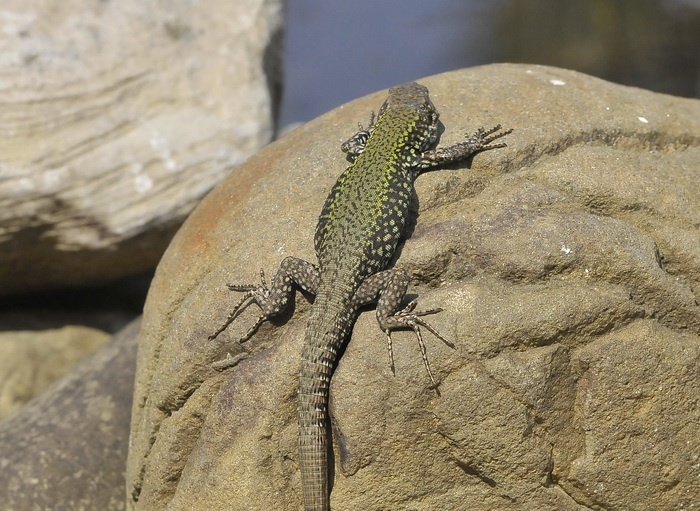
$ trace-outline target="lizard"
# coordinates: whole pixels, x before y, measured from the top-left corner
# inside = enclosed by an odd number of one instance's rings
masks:
[[[414,82],[389,88],[387,98],[376,116],[372,113],[369,126],[361,129],[341,146],[350,163],[332,188],[321,211],[315,233],[314,242],[318,265],[293,257],[285,257],[269,287],[261,270],[261,284],[228,284],[230,290],[244,293],[223,324],[209,339],[213,339],[223,332],[244,308],[255,302],[260,309],[260,316],[239,342],[248,341],[263,322],[285,310],[296,286],[315,296],[307,326],[302,351],[298,393],[299,458],[305,511],[330,511],[328,452],[330,442],[327,433],[329,386],[341,350],[350,334],[361,307],[376,302],[376,318],[386,337],[390,368],[395,375],[391,333],[395,329],[413,329],[417,338],[425,367],[436,392],[437,385],[431,370],[421,332],[421,326],[452,348],[456,347],[422,318],[443,310],[415,311],[417,299],[402,307],[409,280],[408,271],[395,268],[388,269],[406,225],[415,179],[423,170],[460,161],[480,151],[505,147],[505,143],[492,143],[512,132],[497,125],[489,130],[481,128],[461,142],[444,148],[437,148],[439,115],[430,99],[427,87]],[[225,360],[219,368],[228,366]]]

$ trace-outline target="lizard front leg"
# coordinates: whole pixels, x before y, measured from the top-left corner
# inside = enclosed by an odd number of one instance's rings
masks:
[[[436,166],[451,163],[462,160],[473,154],[488,150],[506,147],[505,143],[491,144],[496,140],[509,134],[514,130],[510,129],[499,132],[502,128],[500,124],[490,129],[480,128],[463,142],[446,147],[428,151],[422,152],[416,166],[421,169],[427,169]]]
[[[212,341],[229,326],[241,312],[251,304],[255,303],[261,308],[261,313],[254,324],[238,342],[244,342],[250,339],[261,324],[266,320],[282,312],[286,307],[293,292],[293,285],[297,285],[303,290],[315,295],[318,289],[320,281],[319,271],[317,266],[304,260],[293,257],[287,257],[281,263],[276,275],[272,281],[272,285],[268,288],[263,271],[261,269],[261,284],[229,284],[228,289],[245,293],[241,299],[233,308],[223,325],[207,338]]]
[[[402,269],[390,269],[375,274],[365,279],[356,292],[353,299],[357,308],[377,301],[376,315],[380,328],[386,333],[388,354],[392,371],[395,374],[391,334],[392,330],[410,328],[414,330],[420,347],[425,367],[433,386],[437,390],[437,385],[431,370],[424,341],[423,340],[420,327],[424,327],[448,346],[454,349],[455,345],[446,339],[421,317],[441,312],[440,308],[424,311],[414,311],[418,300],[413,300],[406,307],[400,308],[410,280],[408,273]]]
[[[358,132],[341,145],[341,150],[346,153],[351,160],[358,156],[364,149],[367,142],[375,127],[375,115],[373,111],[370,116],[370,121],[369,126],[365,129],[360,123]]]

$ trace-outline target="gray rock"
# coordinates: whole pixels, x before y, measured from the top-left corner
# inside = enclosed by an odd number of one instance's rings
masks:
[[[124,468],[126,460],[136,354],[141,320],[135,320],[114,336],[112,340],[82,362],[70,373],[5,421],[0,422],[0,486],[2,489],[2,508],[15,511],[34,511],[38,510],[67,511],[96,510],[115,511],[124,509]]]
[[[454,352],[435,339],[427,339],[432,368],[441,381],[441,398],[431,391],[413,332],[398,332],[395,337],[396,377],[391,375],[383,335],[371,310],[361,315],[331,384],[335,456],[332,506],[335,511],[406,509],[584,511],[688,509],[700,493],[700,425],[697,414],[700,313],[697,297],[700,281],[700,102],[620,86],[572,71],[531,65],[493,65],[423,79],[446,127],[441,144],[453,144],[477,128],[501,123],[515,129],[505,149],[479,154],[466,164],[425,174],[418,179],[419,218],[396,263],[410,272],[420,308],[444,307],[444,312],[431,318],[433,325],[458,346]],[[160,264],[144,313],[127,475],[129,509],[169,509],[299,510],[301,503],[295,400],[300,351],[310,304],[298,294],[295,311],[264,325],[245,345],[237,342],[259,312],[249,307],[216,342],[207,340],[240,297],[224,284],[257,281],[260,266],[271,276],[284,256],[294,255],[314,262],[313,233],[327,191],[347,164],[338,147],[385,99],[382,91],[337,109],[300,128],[255,155],[210,194],[181,229]],[[228,353],[243,360],[222,374],[210,366]]]
[[[3,29],[0,33],[0,88],[2,92],[0,161],[0,295],[82,284],[94,285],[154,269],[173,234],[200,199],[233,168],[271,139],[280,79],[281,1],[209,2],[138,0],[88,3],[77,0],[7,0],[3,2]]]

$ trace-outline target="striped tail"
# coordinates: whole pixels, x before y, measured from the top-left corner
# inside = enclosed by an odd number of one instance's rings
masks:
[[[330,443],[327,432],[329,387],[331,378],[337,359],[337,353],[345,338],[347,332],[345,328],[314,328],[312,319],[307,330],[306,341],[303,348],[298,399],[298,409],[300,464],[305,511],[330,511],[330,500],[328,451]]]

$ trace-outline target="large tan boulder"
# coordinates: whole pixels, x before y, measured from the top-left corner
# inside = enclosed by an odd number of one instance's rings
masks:
[[[506,148],[479,154],[472,161],[418,177],[419,216],[396,264],[408,270],[421,308],[445,308],[430,320],[458,348],[454,351],[430,337],[427,351],[443,395],[431,391],[412,331],[395,334],[396,377],[390,372],[383,335],[371,310],[361,314],[331,384],[334,443],[332,508],[336,511],[437,510],[530,510],[547,511],[688,509],[700,493],[700,423],[698,416],[700,345],[700,148],[700,102],[612,84],[573,71],[529,65],[496,65],[459,71],[424,79],[446,128],[441,144],[453,144],[480,126],[502,125],[514,128]],[[237,342],[257,317],[256,307],[249,308],[214,342],[206,338],[221,324],[240,295],[227,290],[225,283],[256,282],[261,266],[271,276],[282,258],[291,254],[314,262],[313,235],[319,212],[332,184],[347,164],[338,147],[384,100],[382,91],[332,111],[257,153],[209,195],[177,234],[159,266],[145,310],[136,383],[127,478],[128,509],[300,510],[301,492],[297,450],[296,393],[300,353],[310,303],[298,293],[295,310],[263,326],[246,345]],[[229,352],[241,362],[220,374],[210,365]]]

